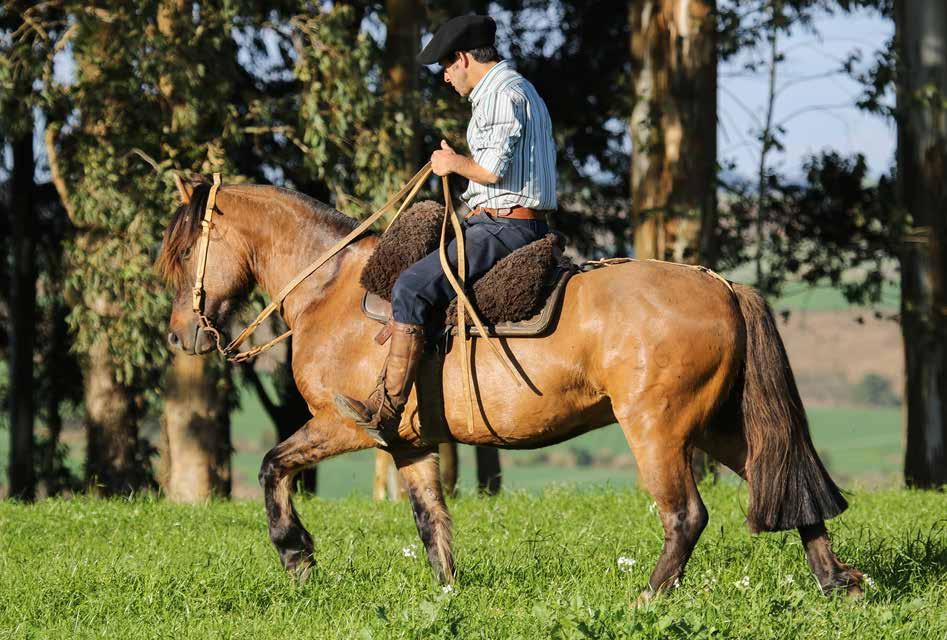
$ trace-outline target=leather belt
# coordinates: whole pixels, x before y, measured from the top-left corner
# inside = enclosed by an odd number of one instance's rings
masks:
[[[495,218],[503,218],[525,220],[546,220],[547,210],[539,210],[520,206],[510,207],[497,209],[484,207],[479,207],[470,211],[465,217],[465,220],[477,215],[484,213]]]

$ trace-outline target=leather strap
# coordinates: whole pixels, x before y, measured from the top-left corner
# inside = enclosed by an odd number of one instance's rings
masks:
[[[212,185],[208,195],[203,216],[201,221],[202,231],[198,249],[198,263],[194,285],[192,289],[192,310],[196,313],[201,314],[203,310],[203,279],[205,274],[207,257],[209,245],[209,234],[216,202],[217,193],[221,184],[221,173],[214,173]]]
[[[220,186],[220,174],[215,174],[202,223],[203,227],[199,250],[199,268],[192,295],[192,306],[203,329],[215,336],[217,349],[231,362],[243,362],[270,348],[292,334],[290,330],[268,342],[244,352],[233,353],[268,316],[281,307],[284,299],[305,279],[365,231],[404,196],[405,198],[388,226],[392,224],[409,205],[433,170],[429,161],[387,202],[289,282],[247,328],[225,347],[221,346],[219,332],[203,313],[203,278],[209,241],[209,233],[218,190]],[[464,379],[468,433],[473,433],[473,399],[471,371],[464,315],[469,314],[478,331],[517,385],[522,388],[524,382],[507,354],[497,346],[495,339],[490,337],[464,291],[463,284],[466,278],[466,258],[463,231],[454,209],[447,176],[442,176],[445,204],[445,209],[440,238],[439,257],[445,275],[458,297],[457,307],[459,336],[462,346],[462,368]],[[446,254],[446,225],[449,219],[454,229],[457,248],[459,282],[453,273]],[[383,332],[377,338],[385,339]]]
[[[445,212],[442,224],[439,248],[439,257],[444,274],[457,296],[457,319],[458,337],[462,346],[462,371],[464,378],[468,434],[473,432],[473,395],[471,385],[471,365],[468,352],[465,312],[470,314],[471,320],[494,353],[503,365],[518,387],[523,387],[522,373],[518,373],[506,352],[498,347],[495,339],[490,337],[464,291],[463,284],[466,278],[465,242],[462,228],[455,212],[452,198],[450,192],[448,176],[444,175],[442,180],[445,202]],[[453,272],[446,253],[446,226],[449,218],[455,233],[457,256],[457,277]]]
[[[381,346],[385,344],[391,337],[392,333],[391,324],[390,320],[376,335],[374,339],[377,344]]]
[[[495,218],[500,218],[526,220],[545,220],[547,215],[547,211],[534,209],[520,206],[496,209],[485,207],[479,207],[471,211],[465,216],[465,220],[477,215],[486,214]]]

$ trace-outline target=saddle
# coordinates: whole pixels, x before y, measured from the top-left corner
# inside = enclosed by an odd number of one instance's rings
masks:
[[[498,262],[470,288],[469,299],[483,321],[488,335],[500,337],[532,337],[546,334],[554,325],[568,281],[578,269],[562,252],[562,241],[557,234],[550,234],[518,249]],[[442,208],[437,203],[426,201],[416,204],[406,211],[384,235],[364,268],[360,281],[366,289],[361,306],[363,313],[373,320],[387,325],[391,312],[390,295],[394,283],[401,271],[437,248]],[[445,310],[444,327],[456,336],[456,300]],[[481,335],[476,326],[467,326],[467,335],[474,337]]]

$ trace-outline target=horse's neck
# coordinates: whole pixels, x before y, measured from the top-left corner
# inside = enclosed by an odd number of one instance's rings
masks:
[[[271,300],[275,300],[284,287],[346,235],[348,230],[321,219],[302,202],[280,192],[281,198],[252,198],[258,210],[249,214],[252,241],[250,270],[255,280]],[[285,298],[280,313],[291,329],[303,311],[309,310],[334,296],[351,294],[349,289],[358,288],[358,277],[375,241],[371,238],[365,238],[344,248],[316,271],[306,278]]]

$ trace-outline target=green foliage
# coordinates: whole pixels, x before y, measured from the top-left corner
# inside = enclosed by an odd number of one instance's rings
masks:
[[[294,70],[300,84],[299,137],[305,147],[305,164],[318,178],[331,184],[339,204],[347,204],[350,198],[376,205],[386,200],[402,183],[406,172],[410,175],[417,168],[404,166],[414,132],[407,114],[386,108],[381,86],[382,48],[368,33],[360,29],[358,12],[350,4],[340,3],[309,16],[297,16],[291,22],[302,40]],[[368,214],[370,210],[357,211],[345,208],[351,215]]]
[[[828,284],[839,289],[851,304],[874,305],[882,303],[885,287],[892,284],[891,262],[897,256],[898,242],[904,221],[895,203],[893,180],[884,176],[875,184],[868,183],[868,169],[863,156],[844,157],[834,152],[824,152],[805,161],[805,181],[795,182],[773,171],[767,171],[762,220],[765,233],[763,252],[766,267],[763,283],[753,283],[769,295],[777,295],[789,281],[800,281],[812,286]],[[722,268],[732,269],[751,260],[758,249],[747,245],[744,231],[756,220],[758,208],[757,184],[734,179],[728,186],[729,193],[721,205],[719,238],[721,242]]]
[[[836,553],[871,576],[864,601],[822,597],[810,575],[796,533],[749,535],[744,524],[745,488],[705,485],[700,488],[711,516],[680,589],[639,609],[630,607],[656,561],[663,537],[649,497],[640,491],[549,490],[540,495],[508,494],[492,499],[463,498],[452,502],[458,577],[454,590],[445,594],[430,575],[407,504],[375,503],[365,499],[296,501],[302,520],[313,525],[317,565],[307,585],[294,587],[285,575],[266,535],[264,514],[256,502],[213,503],[200,509],[148,499],[47,501],[32,508],[0,503],[0,564],[10,570],[0,572],[0,629],[13,630],[16,637],[114,637],[353,638],[800,638],[941,637],[947,632],[946,533],[942,517],[944,496],[935,492],[891,491],[853,494],[851,509],[830,524]],[[414,558],[402,551],[414,545]]]
[[[891,387],[891,380],[877,373],[868,373],[855,385],[852,391],[853,401],[857,404],[882,407],[900,406],[901,400]]]

